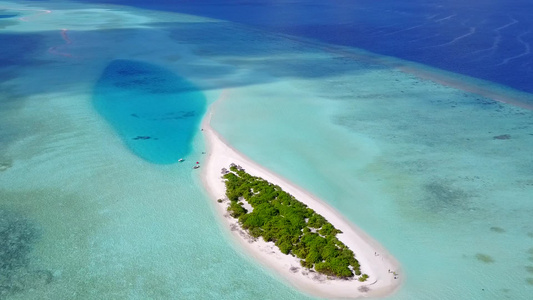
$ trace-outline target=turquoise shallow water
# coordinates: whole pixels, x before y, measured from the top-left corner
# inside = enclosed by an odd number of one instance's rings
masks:
[[[406,284],[392,299],[527,299],[530,293],[532,232],[531,213],[532,178],[529,172],[532,162],[528,153],[533,146],[532,125],[533,114],[529,111],[499,103],[391,70],[375,70],[353,80],[349,77],[318,83],[276,84],[263,89],[238,92],[219,108],[214,120],[215,126],[237,147],[262,164],[276,171],[327,201],[355,223],[383,243],[402,263]],[[268,91],[284,90],[284,96],[263,95]]]
[[[150,162],[160,164],[168,164],[175,163],[190,152],[191,140],[205,111],[206,100],[204,95],[190,83],[171,72],[162,68],[141,62],[124,60],[114,60],[106,67],[96,85],[94,93],[94,104],[99,113],[103,115],[113,126],[129,148],[137,155]]]
[[[324,199],[385,246],[402,263],[405,286],[389,299],[527,299],[532,292],[533,230],[531,220],[533,186],[531,152],[533,145],[533,113],[409,75],[351,52],[249,29],[245,26],[191,16],[136,10],[53,4],[51,14],[35,16],[28,12],[30,22],[1,23],[10,33],[1,37],[10,48],[3,49],[0,90],[0,217],[0,233],[11,241],[6,246],[16,250],[0,264],[2,297],[10,299],[296,299],[306,298],[239,251],[221,226],[191,162],[202,161],[205,147],[197,122],[207,106],[226,88],[228,99],[218,105],[212,124],[236,147],[255,160]],[[71,44],[67,44],[61,34],[65,27]],[[184,155],[185,163],[172,163]],[[1,2],[5,7],[16,3]]]
[[[190,45],[180,45],[170,38],[165,30],[130,29],[152,20],[135,11],[101,9],[97,7],[78,7],[56,3],[49,15],[34,16],[30,10],[28,22],[1,23],[9,28],[9,34],[0,35],[6,48],[2,53],[0,96],[0,215],[2,219],[0,223],[0,299],[306,299],[303,295],[284,284],[234,247],[228,234],[221,226],[196,171],[191,168],[193,162],[202,160],[205,149],[198,124],[207,104],[219,96],[219,91],[195,87],[211,83],[197,78],[209,78],[213,73],[199,70],[196,66],[217,67],[217,62],[192,54]],[[192,16],[166,16],[168,22],[205,22]],[[61,32],[65,27],[72,44],[66,44]],[[165,20],[165,15],[154,15],[153,22]],[[2,6],[16,7],[16,3],[1,2]],[[141,147],[134,142],[154,142]],[[182,156],[186,159],[184,163],[173,163]],[[138,135],[152,138],[135,140]]]

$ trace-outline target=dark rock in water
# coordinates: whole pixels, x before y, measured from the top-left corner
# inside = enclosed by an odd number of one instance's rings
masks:
[[[506,140],[511,139],[511,135],[507,134],[503,134],[503,135],[494,136],[493,139],[504,140]]]

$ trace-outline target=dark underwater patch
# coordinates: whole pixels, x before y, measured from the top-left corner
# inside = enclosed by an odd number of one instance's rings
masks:
[[[0,270],[4,271],[8,271],[27,266],[27,257],[35,241],[38,237],[37,229],[27,220],[21,216],[3,209],[0,209]]]
[[[17,213],[0,208],[0,297],[16,293],[50,283],[53,279],[52,272],[45,270],[31,270],[30,253],[33,249],[35,243],[40,237],[40,233],[36,226],[30,221]]]
[[[501,228],[502,227],[492,226],[494,227],[490,227],[490,230],[493,232],[499,233],[503,233],[506,232],[505,229]]]
[[[17,14],[0,14],[0,19],[6,19],[16,17],[19,15]]]
[[[6,171],[7,169],[11,168],[13,163],[12,160],[2,160],[0,156],[0,172]]]
[[[490,256],[486,254],[478,253],[475,256],[475,258],[479,261],[483,262],[484,263],[493,263],[494,261],[494,259]]]
[[[2,45],[2,49],[0,52],[0,67],[17,66],[23,66],[34,63],[30,61],[38,53],[42,53],[46,51],[46,49],[43,43],[44,36],[39,34],[31,34],[27,33],[19,34],[0,34],[0,45]],[[0,27],[4,26],[13,21],[8,19],[0,21]]]
[[[4,29],[8,27],[16,25],[18,22],[12,19],[0,19],[0,29]]]
[[[455,188],[449,184],[441,182],[432,182],[422,185],[425,193],[424,203],[429,210],[434,212],[447,211],[453,212],[458,210],[462,210],[466,207],[469,197],[467,193],[460,189]]]
[[[501,134],[503,135],[498,135],[493,137],[493,139],[498,140],[506,140],[511,139],[511,135],[509,134]]]
[[[160,94],[177,93],[197,90],[192,84],[179,77],[170,71],[157,66],[142,62],[126,60],[115,60],[108,65],[101,78],[115,87],[121,89],[132,89],[142,93]]]

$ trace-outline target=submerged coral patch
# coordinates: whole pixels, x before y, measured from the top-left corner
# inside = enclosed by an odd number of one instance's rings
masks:
[[[494,227],[490,227],[490,230],[494,232],[500,233],[504,233],[505,231],[506,230],[500,227],[492,226]]]
[[[39,270],[32,270],[30,266],[30,254],[36,241],[40,236],[39,232],[34,224],[19,214],[0,208],[0,298],[5,295],[13,294],[19,292],[29,289],[33,289],[39,286],[50,283],[53,278],[51,271]]]
[[[0,172],[2,171],[6,171],[8,169],[12,167],[12,161],[0,161]]]
[[[476,259],[482,262],[487,263],[493,263],[494,261],[494,259],[490,256],[486,254],[478,253],[475,256]]]
[[[21,216],[12,212],[0,208],[0,269],[3,273],[12,270],[27,266],[28,262],[28,255],[38,235],[37,231],[33,225],[27,220]]]
[[[511,139],[511,135],[507,134],[501,134],[503,135],[494,136],[493,139],[502,140],[506,140]]]
[[[453,212],[459,209],[464,209],[469,199],[469,195],[464,191],[447,184],[439,182],[430,182],[423,186],[426,197],[424,199],[424,204],[430,211],[435,212],[449,211]]]

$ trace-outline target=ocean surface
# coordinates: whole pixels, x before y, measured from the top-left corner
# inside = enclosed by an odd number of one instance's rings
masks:
[[[528,1],[344,1],[150,1],[0,1],[0,299],[309,299],[242,252],[223,227],[193,165],[204,160],[205,147],[199,123],[208,107],[223,93],[228,97],[217,105],[212,124],[235,147],[259,163],[317,195],[385,246],[401,263],[402,288],[386,299],[529,299],[533,289],[533,111],[525,108],[533,103],[532,9]],[[493,99],[514,100],[514,106]]]
[[[190,152],[191,140],[198,127],[205,110],[205,97],[196,87],[169,71],[146,63],[128,60],[113,60],[105,69],[94,89],[94,104],[98,112],[108,120],[118,132],[128,146],[136,155],[149,162],[159,164],[170,164],[178,162],[182,157]]]
[[[158,0],[151,1],[133,0],[103,0],[91,1],[79,0],[90,3],[98,2],[131,5],[145,8],[194,14],[244,24],[272,32],[313,39],[332,45],[349,46],[428,65],[442,69],[506,85],[522,91],[533,92],[533,55],[531,51],[533,40],[533,2],[526,0],[476,0],[472,1],[412,0],[408,1],[340,0],[331,1],[315,0]]]

